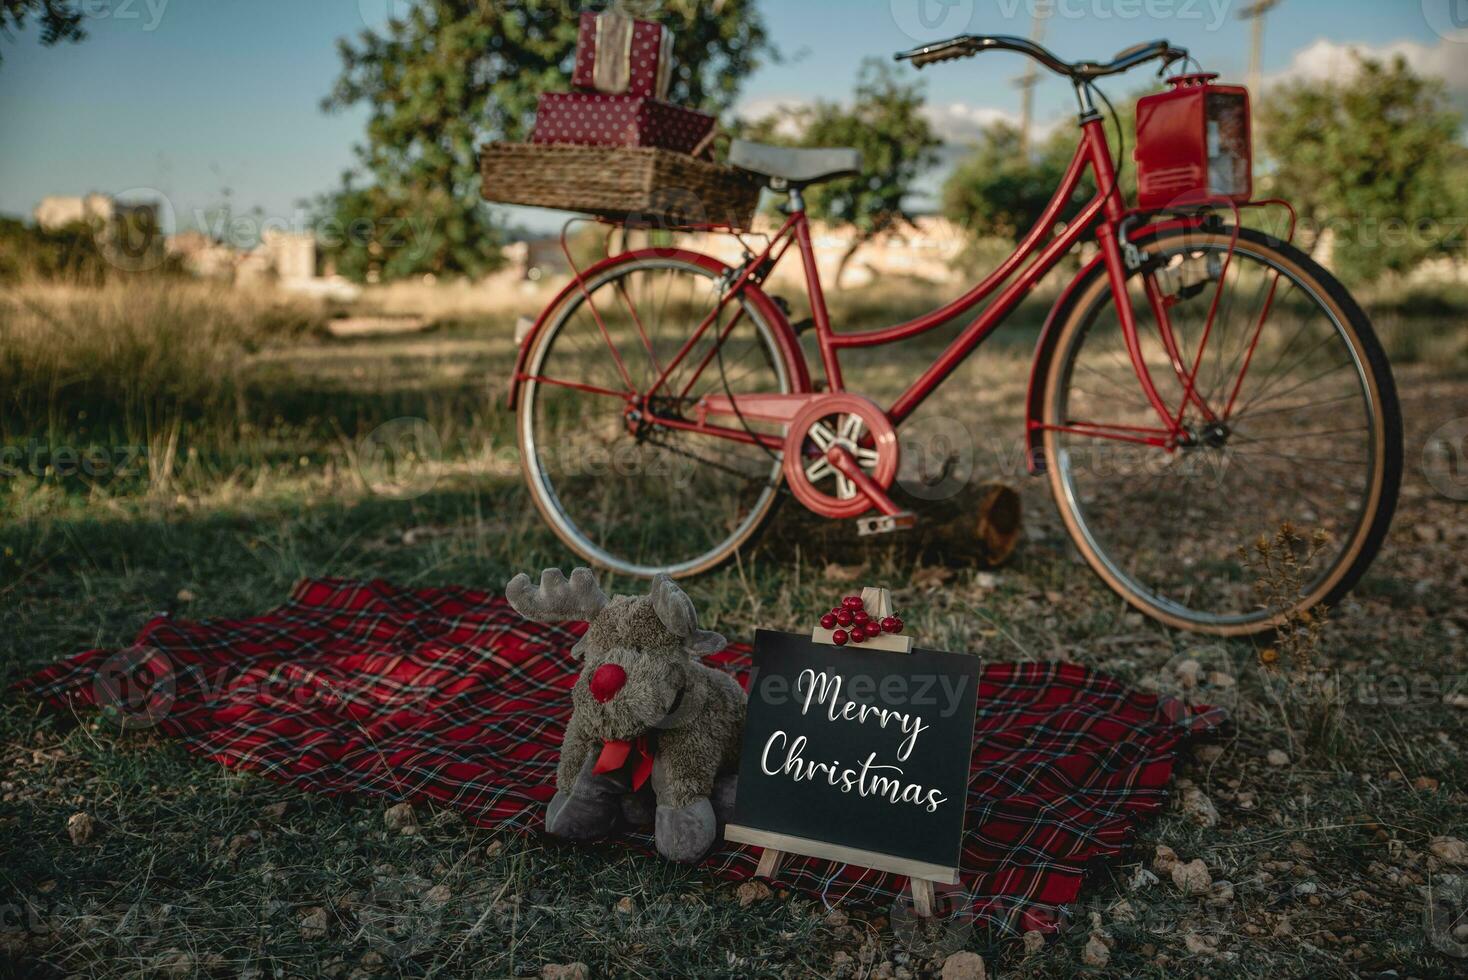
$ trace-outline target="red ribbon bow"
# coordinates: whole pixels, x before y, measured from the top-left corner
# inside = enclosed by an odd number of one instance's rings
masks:
[[[632,779],[633,790],[640,789],[651,776],[654,762],[651,740],[648,736],[644,735],[632,740],[606,740],[594,768],[595,773],[602,774],[617,771],[625,765],[630,757],[634,760]]]

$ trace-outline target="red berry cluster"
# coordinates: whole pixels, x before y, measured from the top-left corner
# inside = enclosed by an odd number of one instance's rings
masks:
[[[871,617],[864,609],[864,602],[860,596],[854,595],[843,597],[840,604],[821,617],[820,624],[825,629],[832,630],[832,642],[837,645],[843,645],[849,641],[860,644],[878,636],[884,632],[894,634],[900,633],[903,627],[903,621],[895,616],[887,616],[879,621]]]

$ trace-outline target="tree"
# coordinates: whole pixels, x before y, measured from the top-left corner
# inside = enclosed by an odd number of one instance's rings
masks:
[[[324,107],[332,111],[363,103],[370,109],[366,143],[358,148],[359,167],[372,186],[355,190],[349,181],[325,205],[359,222],[364,217],[399,229],[410,215],[419,231],[412,235],[347,236],[336,256],[342,268],[378,268],[385,277],[419,273],[477,275],[494,266],[497,238],[488,207],[480,201],[477,147],[486,140],[522,140],[528,135],[539,93],[568,89],[577,33],[576,6],[559,0],[419,0],[404,16],[338,45],[344,69]],[[742,81],[771,47],[753,0],[668,0],[635,8],[638,13],[651,13],[674,33],[671,101],[717,112],[731,105]]]
[[[745,130],[751,138],[802,146],[851,146],[862,151],[862,172],[857,177],[815,185],[805,193],[808,212],[815,218],[853,225],[859,233],[837,267],[836,282],[859,247],[874,236],[910,220],[903,203],[917,177],[937,162],[938,139],[923,114],[924,96],[920,83],[904,84],[886,64],[869,58],[862,65],[850,108],[825,100],[803,107],[783,110],[749,125]],[[782,135],[792,130],[800,135],[793,137]]]
[[[1033,227],[1060,185],[1081,137],[1075,126],[1064,126],[1022,154],[1019,128],[1003,121],[986,126],[972,152],[957,165],[945,182],[942,193],[943,213],[979,238],[997,237],[1019,240]],[[1128,195],[1134,183],[1129,155],[1130,135],[1135,132],[1135,104],[1121,106],[1115,120],[1108,119],[1105,126],[1123,195]],[[1063,218],[1069,218],[1080,204],[1094,196],[1096,186],[1088,170]],[[1127,137],[1126,147],[1118,141]]]
[[[71,0],[0,0],[0,32],[10,37],[25,27],[28,17],[35,15],[39,16],[42,32],[42,44],[49,46],[65,41],[79,41],[86,35],[81,26],[82,14]],[[0,53],[0,62],[4,54]]]
[[[1069,163],[1074,148],[1054,138],[1046,141],[1032,158],[1021,157],[1021,141],[1019,129],[1005,122],[996,122],[986,128],[973,152],[961,161],[945,181],[942,193],[942,205],[945,215],[978,237],[1020,238],[1030,230],[1057,189]]]
[[[1334,268],[1346,279],[1372,279],[1388,271],[1405,272],[1425,258],[1462,245],[1451,223],[1462,200],[1456,177],[1462,174],[1457,136],[1464,119],[1446,105],[1442,82],[1418,77],[1399,55],[1389,64],[1358,57],[1358,71],[1348,80],[1292,84],[1264,101],[1259,114],[1264,147],[1273,166],[1271,192],[1293,203],[1308,233],[1332,232]]]

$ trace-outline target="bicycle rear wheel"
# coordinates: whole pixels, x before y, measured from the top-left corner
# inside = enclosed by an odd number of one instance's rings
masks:
[[[1162,236],[1147,246],[1148,260],[1127,281],[1143,356],[1163,402],[1176,412],[1195,361],[1198,396],[1184,409],[1185,443],[1170,452],[1147,441],[1161,424],[1136,377],[1105,275],[1086,286],[1059,330],[1047,376],[1044,403],[1044,447],[1052,491],[1071,538],[1092,569],[1134,607],[1172,626],[1219,635],[1247,635],[1279,625],[1295,611],[1338,600],[1364,573],[1386,534],[1396,501],[1402,463],[1401,421],[1391,373],[1367,317],[1339,283],[1299,250],[1243,229],[1235,246],[1229,234],[1182,232]],[[1278,575],[1261,569],[1256,543],[1275,540],[1283,527],[1287,563],[1313,560]],[[1149,281],[1172,327],[1172,345],[1149,309]]]
[[[764,446],[680,430],[669,423],[692,421],[697,400],[708,394],[790,392],[801,372],[786,359],[769,323],[743,295],[733,298],[697,342],[684,349],[697,328],[717,307],[721,286],[718,274],[704,265],[677,256],[633,256],[594,275],[582,290],[573,290],[543,326],[527,359],[517,418],[522,464],[532,499],[552,530],[574,552],[595,565],[635,576],[696,574],[724,562],[756,534],[780,499],[781,454]],[[652,390],[666,368],[667,382]]]

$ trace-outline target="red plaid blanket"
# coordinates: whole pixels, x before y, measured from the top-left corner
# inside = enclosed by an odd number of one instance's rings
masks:
[[[456,587],[405,591],[383,582],[310,580],[299,583],[287,604],[256,618],[195,623],[162,618],[149,622],[131,648],[83,653],[45,669],[18,685],[55,706],[98,706],[124,724],[154,726],[199,755],[316,793],[369,793],[396,800],[433,801],[485,827],[538,828],[549,796],[577,668],[566,652],[583,629],[525,622],[498,596]],[[1175,753],[1183,739],[1222,720],[1218,711],[1195,711],[1139,693],[1077,665],[988,664],[980,688],[962,867],[964,884],[944,901],[954,913],[1002,933],[1058,930],[1090,860],[1120,853],[1140,817],[1164,804]],[[888,902],[907,887],[904,879],[867,869],[790,856],[781,872],[781,882],[831,901]],[[711,854],[704,867],[726,878],[749,878],[757,865],[757,852],[730,845]],[[708,659],[745,680],[749,648],[740,644]],[[650,835],[632,835],[630,841],[651,853]]]

